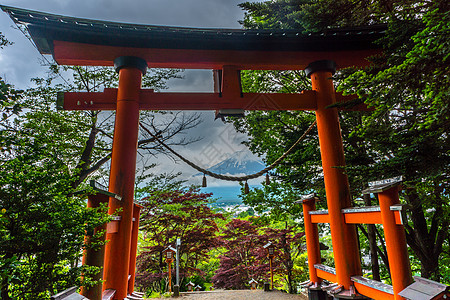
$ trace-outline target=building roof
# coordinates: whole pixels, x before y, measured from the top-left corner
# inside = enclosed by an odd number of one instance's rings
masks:
[[[197,53],[201,62],[195,62],[196,56],[189,62],[183,62],[188,68],[191,64],[195,69],[204,66],[209,67],[226,63],[225,58],[218,54],[226,52],[233,56],[257,52],[271,56],[275,54],[279,56],[297,54],[297,59],[302,59],[298,56],[298,52],[319,53],[341,52],[344,56],[349,52],[371,53],[378,48],[373,42],[383,36],[385,25],[379,25],[364,27],[328,30],[327,32],[306,34],[298,30],[261,30],[197,28],[131,24],[78,18],[63,16],[5,6],[0,7],[8,13],[15,23],[25,25],[40,53],[53,55],[58,63],[104,65],[106,61],[110,61],[114,55],[130,55],[133,50],[136,55],[146,59],[151,67],[152,62],[151,55],[155,54],[153,50],[169,50],[178,53],[185,51]],[[200,56],[211,56],[202,66]],[[166,59],[166,66],[170,67],[170,62],[173,58],[169,55]],[[85,53],[81,54],[73,51],[90,51],[90,56]],[[286,69],[286,62],[277,63],[282,65],[281,69]],[[180,61],[171,63],[176,67],[180,67]],[[104,58],[100,59],[96,52],[103,53]],[[151,52],[150,56],[142,54]],[[154,64],[159,66],[157,59]],[[275,65],[271,61],[268,65]],[[71,47],[77,49],[67,49]]]
[[[173,247],[169,245],[169,246],[164,249],[163,252],[169,252],[167,251],[173,252],[177,252],[176,248],[173,248]]]
[[[262,247],[266,249],[269,247],[274,245],[270,242],[269,242]]]

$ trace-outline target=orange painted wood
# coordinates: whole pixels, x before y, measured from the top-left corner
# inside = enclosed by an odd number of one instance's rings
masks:
[[[156,49],[125,47],[106,46],[60,41],[54,40],[54,58],[60,65],[83,65],[112,66],[115,58],[122,56],[135,56],[147,60],[149,68],[210,69],[221,69],[226,65],[232,65],[241,70],[304,70],[308,64],[314,61],[326,59],[335,61],[339,68],[354,66],[364,66],[368,65],[367,57],[378,54],[380,50],[329,51],[302,52],[298,51],[254,51],[222,50]]]
[[[240,74],[240,70],[234,66],[231,66],[227,65],[222,67],[222,78],[221,91],[223,96],[229,97],[232,99],[238,99],[241,95]]]
[[[107,224],[106,233],[109,234],[117,233],[119,228],[120,221],[112,221]]]
[[[129,273],[128,290],[128,294],[132,294],[134,291],[135,280],[136,266],[136,260],[138,244],[139,224],[140,210],[143,207],[137,204],[134,204],[133,211],[133,223],[132,228],[131,247],[130,254]]]
[[[224,92],[222,98],[218,93],[156,93],[152,90],[144,90],[140,90],[139,99],[139,110],[207,110],[230,109],[259,110],[314,110],[317,108],[316,101],[316,95],[314,91],[304,91],[298,94],[264,93],[244,93],[243,97],[237,96],[230,96]],[[117,89],[106,89],[102,92],[64,92],[63,110],[116,110]],[[356,96],[344,96],[340,93],[336,93],[336,98],[341,102],[345,102],[354,99]],[[354,110],[368,110],[364,105],[360,105],[351,109]]]
[[[401,216],[401,212],[399,211],[394,211],[395,224],[399,225],[403,225],[402,222]]]
[[[360,283],[354,282],[355,287],[358,292],[359,293],[372,299],[379,300],[392,300],[394,299],[394,295],[376,289],[362,284]]]
[[[312,219],[312,215],[309,214],[310,211],[316,211],[315,199],[311,199],[309,200],[303,200],[303,211],[305,231],[308,260],[309,273],[311,282],[319,284],[322,280],[317,276],[317,271],[314,265],[317,264],[321,264],[321,257],[319,240],[318,229],[317,224],[313,224]]]
[[[350,276],[361,275],[361,269],[356,231],[354,224],[346,224],[341,210],[345,208],[351,207],[350,190],[347,176],[345,172],[345,161],[340,127],[337,110],[336,108],[327,108],[336,102],[331,71],[317,71],[311,75],[312,88],[317,94],[317,106],[316,115],[325,186],[330,227],[335,263],[337,283],[348,290],[352,284]]]
[[[244,93],[243,97],[237,96],[229,96],[225,92],[221,98],[219,93],[156,93],[152,90],[140,90],[139,97],[139,110],[207,110],[230,109],[259,110],[316,110],[315,92],[311,91],[305,91],[299,94],[287,94],[275,93],[271,94],[249,93]],[[103,93],[83,92],[68,92],[64,93],[64,104],[63,108],[66,110],[116,110],[116,100],[117,89],[105,89]]]
[[[399,186],[395,186],[378,194],[379,203],[381,211],[382,220],[384,231],[387,255],[388,256],[390,272],[392,281],[392,285],[394,292],[394,299],[398,300],[405,299],[397,294],[414,282],[413,281],[412,276],[406,241],[405,231],[402,225],[397,225],[394,212],[389,209],[393,205],[399,204],[398,192]]]
[[[333,282],[337,282],[337,278],[335,274],[329,273],[319,269],[316,269],[317,275],[319,277],[328,281]]]
[[[111,162],[109,186],[109,191],[122,196],[122,202],[112,197],[109,199],[109,214],[115,213],[117,209],[121,208],[120,216],[121,220],[117,234],[107,234],[107,238],[109,242],[106,246],[105,261],[104,282],[103,289],[116,289],[116,299],[124,299],[127,295],[128,281],[131,246],[132,225],[134,200],[134,190],[136,163],[139,116],[139,97],[141,85],[142,72],[136,68],[130,68],[124,67],[119,72],[119,86],[117,96],[117,104]]]
[[[272,261],[273,263],[273,256],[269,256],[269,262],[271,281],[271,288],[273,291],[274,286],[273,267]]]
[[[357,213],[345,213],[344,215],[345,223],[350,224],[381,224],[381,213],[379,212],[361,212]]]
[[[348,224],[382,224],[381,216],[381,212],[366,212],[364,213],[344,213],[345,222]],[[393,211],[394,216],[395,220],[395,224],[399,225],[403,225],[402,223],[401,216],[401,212],[397,211]],[[314,223],[329,223],[329,220],[328,222],[324,221],[319,221],[322,219],[318,218],[314,218],[313,224]]]
[[[330,219],[328,214],[313,214],[315,215],[311,215],[311,222],[315,224],[320,223],[330,223]]]

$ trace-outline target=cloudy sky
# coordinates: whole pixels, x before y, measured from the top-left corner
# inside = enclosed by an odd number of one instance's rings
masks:
[[[237,21],[243,19],[243,12],[237,5],[244,1],[233,0],[101,0],[2,0],[1,4],[11,6],[76,17],[113,21],[157,25],[167,25],[193,27],[241,28]],[[0,59],[0,74],[18,85],[25,87],[29,84],[29,76],[23,74],[37,74],[45,72],[45,68],[40,68],[39,55],[32,45],[14,26],[8,15],[2,12],[0,16],[0,29],[14,45],[3,50]],[[204,76],[194,76],[183,82],[173,82],[174,89],[186,88],[193,90],[204,89],[205,84],[201,80]]]
[[[245,1],[230,0],[82,0],[3,0],[0,4],[57,14],[83,18],[143,24],[215,28],[240,28],[238,21],[243,19],[243,11],[236,5]],[[34,77],[45,76],[46,68],[42,66],[42,58],[29,40],[19,31],[15,28],[13,23],[6,13],[0,12],[0,30],[13,44],[0,51],[0,76],[10,83],[19,88],[31,87],[30,78]],[[235,152],[246,148],[239,143],[246,137],[236,134],[231,125],[224,124],[219,120],[214,121],[214,112],[204,112],[200,115],[203,121],[195,130],[191,130],[188,135],[202,138],[202,140],[183,149],[178,149],[182,154],[205,167],[209,167]],[[170,80],[168,91],[213,91],[211,70],[203,70],[190,71],[186,70],[184,74],[184,79]],[[180,162],[176,163],[159,156],[157,171],[174,172],[183,171],[185,178],[198,172]],[[226,184],[212,181],[212,185]]]

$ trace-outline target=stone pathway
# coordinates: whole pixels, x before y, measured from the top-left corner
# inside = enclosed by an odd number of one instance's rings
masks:
[[[244,300],[248,299],[255,300],[307,300],[308,298],[303,295],[292,295],[278,291],[265,292],[262,290],[214,290],[214,291],[182,293],[179,299],[190,300]]]

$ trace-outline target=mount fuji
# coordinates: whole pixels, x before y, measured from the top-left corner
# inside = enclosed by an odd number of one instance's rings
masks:
[[[242,150],[234,153],[231,156],[207,169],[208,171],[222,175],[241,176],[257,173],[266,167],[262,160],[253,154],[248,150]],[[201,188],[201,191],[205,193],[211,193],[218,199],[215,204],[215,206],[223,207],[241,205],[242,201],[239,197],[241,191],[241,187],[238,182],[226,182],[213,178],[209,178],[208,176],[208,187]],[[249,183],[250,187],[256,187],[260,186],[261,178],[250,180]],[[198,173],[192,176],[197,179],[204,174],[202,173]]]
[[[247,175],[255,173],[260,171],[266,167],[262,160],[254,155],[248,150],[242,150],[234,153],[228,158],[218,163],[207,169],[208,171],[224,175]],[[203,175],[202,173],[198,173],[193,176],[198,176]]]

